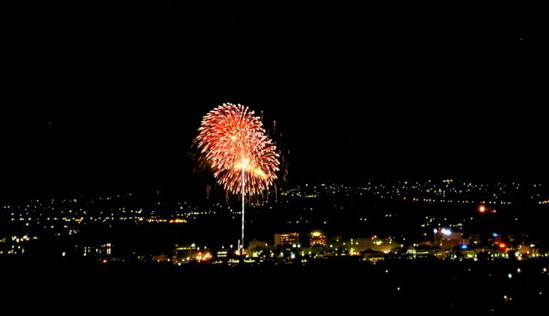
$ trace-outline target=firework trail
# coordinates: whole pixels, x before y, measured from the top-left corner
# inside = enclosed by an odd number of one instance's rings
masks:
[[[226,191],[235,194],[241,194],[250,196],[262,194],[277,178],[276,174],[279,170],[279,155],[271,139],[267,136],[260,119],[247,107],[239,104],[225,103],[207,113],[202,119],[198,137],[198,147],[209,163],[214,176]]]

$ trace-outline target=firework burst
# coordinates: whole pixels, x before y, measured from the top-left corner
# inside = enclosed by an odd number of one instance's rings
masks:
[[[269,187],[277,178],[276,174],[279,170],[279,155],[271,139],[267,136],[260,119],[247,107],[239,104],[225,103],[207,113],[202,119],[197,140],[199,149],[209,163],[214,176],[226,191],[235,194],[243,194],[250,196],[259,195]]]

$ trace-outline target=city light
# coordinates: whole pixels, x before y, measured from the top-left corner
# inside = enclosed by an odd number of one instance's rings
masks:
[[[452,231],[451,230],[446,228],[442,228],[440,231],[442,234],[448,236],[452,234]]]

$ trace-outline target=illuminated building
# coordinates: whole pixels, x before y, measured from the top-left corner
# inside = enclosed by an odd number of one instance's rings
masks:
[[[327,237],[320,231],[313,231],[312,233],[311,231],[310,242],[310,246],[318,246],[316,245],[322,246],[326,246],[327,244]]]
[[[469,236],[469,240],[471,245],[476,245],[481,243],[482,242],[481,238],[481,234],[479,233],[470,233]]]
[[[196,254],[197,256],[198,251],[197,247],[193,244],[191,245],[176,245],[175,249],[173,251],[173,255],[172,259],[175,264],[184,263],[188,263],[191,261],[195,260]]]
[[[459,232],[454,232],[447,228],[443,228],[439,229],[434,229],[434,243],[441,247],[441,248],[446,249],[461,245],[463,244],[463,233]]]
[[[113,246],[110,242],[98,245],[87,245],[82,247],[83,252],[82,253],[82,257],[94,258],[98,260],[101,260],[112,256],[112,250]],[[66,252],[63,256],[67,255]]]
[[[217,251],[217,255],[215,256],[221,260],[223,260],[229,257],[229,251],[225,249],[224,249]]]
[[[160,253],[161,254],[156,254],[152,256],[152,261],[155,262],[164,262],[169,261],[169,256],[168,254]]]
[[[280,246],[284,247],[286,246],[290,246],[290,247],[294,246],[298,246],[300,244],[299,233],[295,232],[291,232],[293,233],[278,234],[278,233],[274,235],[274,245],[275,247]]]

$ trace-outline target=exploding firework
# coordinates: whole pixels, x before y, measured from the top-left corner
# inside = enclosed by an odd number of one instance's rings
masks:
[[[226,191],[235,194],[241,194],[250,196],[262,194],[277,178],[276,174],[279,169],[279,155],[271,139],[267,136],[260,119],[247,107],[239,104],[225,103],[207,113],[203,118],[199,128],[198,147],[209,163],[214,176]]]

